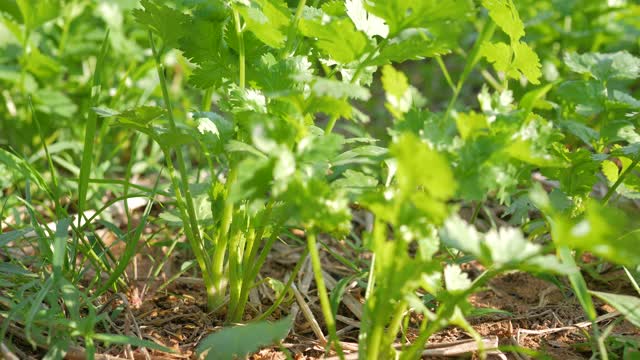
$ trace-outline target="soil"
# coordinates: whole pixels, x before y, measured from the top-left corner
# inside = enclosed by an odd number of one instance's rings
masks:
[[[195,358],[194,348],[206,335],[219,329],[224,325],[220,316],[207,313],[203,285],[195,270],[185,273],[167,286],[159,290],[187,259],[177,251],[171,258],[171,262],[164,265],[158,279],[149,276],[157,259],[163,258],[167,249],[161,246],[141,245],[138,254],[127,271],[132,286],[127,294],[111,294],[102,298],[103,305],[107,310],[125,306],[125,310],[103,331],[141,337],[173,349],[177,353],[169,354],[117,346],[99,349],[103,359],[186,359]],[[469,320],[474,329],[485,338],[496,338],[503,352],[488,357],[508,359],[546,358],[569,360],[589,358],[592,352],[588,326],[576,326],[586,320],[581,307],[567,286],[559,287],[550,282],[527,273],[515,272],[500,276],[489,282],[488,286],[468,299],[471,305],[484,311]],[[249,358],[255,360],[286,359],[284,348],[291,358],[298,360],[323,358],[324,348],[302,312],[298,310],[293,329],[280,346],[261,350]],[[359,319],[353,309],[363,302],[363,293],[356,287],[347,289],[345,299],[339,308],[338,330],[346,349],[356,350]],[[276,243],[261,274],[263,278],[270,277],[284,281],[300,258],[304,247],[281,243]],[[613,324],[612,334],[640,343],[640,330],[617,316],[605,316],[616,311],[610,306],[597,302],[599,314],[603,319],[597,323],[602,330]],[[326,334],[309,264],[304,264],[295,282],[323,331]],[[632,295],[634,291],[620,272],[610,271],[593,282],[593,289]],[[245,320],[249,320],[269,307],[274,300],[273,290],[263,284],[252,293]],[[470,335],[458,327],[450,327],[429,338],[430,347],[471,339]],[[335,261],[326,251],[322,251],[323,270],[336,279],[349,275],[349,269]],[[471,262],[462,266],[472,279],[484,270],[480,264]],[[271,317],[277,319],[297,306],[294,299],[283,304]],[[356,255],[345,252],[346,246],[330,239],[332,249],[356,260]],[[38,359],[43,353],[26,346],[23,353]],[[69,353],[67,359],[83,358],[81,348],[79,353]],[[122,249],[122,244],[114,244],[113,250]],[[414,333],[407,331],[407,339],[412,340]],[[424,357],[435,360],[440,357]],[[472,354],[465,357],[478,357]]]
[[[556,285],[527,273],[515,272],[494,278],[483,291],[473,294],[468,300],[475,308],[493,310],[469,320],[478,333],[484,337],[497,336],[500,346],[511,349],[520,348],[534,350],[527,356],[504,352],[506,359],[543,358],[543,353],[548,358],[568,360],[590,358],[591,350],[588,339],[588,327],[581,328],[572,326],[586,320],[580,305],[571,293],[564,293]],[[218,329],[223,325],[221,321],[206,313],[203,287],[197,278],[184,278],[178,280],[166,289],[143,301],[140,307],[131,311],[144,337],[178,351],[178,355],[152,354],[152,358],[175,359],[191,358],[196,344],[209,333]],[[301,312],[297,317],[294,328],[282,344],[289,352],[290,356],[297,360],[323,358],[323,349]],[[263,274],[280,279],[297,263],[302,249],[293,250],[285,245],[277,246]],[[601,329],[615,323],[612,333],[635,339],[640,343],[640,330],[617,316],[598,323]],[[468,334],[459,328],[451,327],[436,334],[429,340],[429,344],[446,344],[471,338]],[[345,305],[341,305],[339,311],[344,321],[338,321],[338,327],[343,341],[357,344],[357,328],[351,328],[345,323],[344,318],[358,321]],[[278,347],[260,350],[249,358],[255,360],[286,359],[286,355]],[[321,313],[313,286],[308,292],[306,298],[317,319],[323,327]],[[259,295],[264,304],[252,303],[253,308],[257,311],[269,305],[269,296],[265,296],[268,289],[261,289]],[[632,289],[621,285],[622,280],[607,287],[610,292],[614,289],[631,294]],[[482,271],[481,264],[469,263],[465,267],[471,276]],[[605,304],[597,303],[599,315],[611,314],[616,310]],[[127,321],[124,317],[117,325],[123,330]],[[352,296],[362,302],[360,294],[355,292]],[[117,356],[119,351],[113,348],[112,355]],[[290,302],[281,308],[290,308]],[[553,329],[574,327],[558,331]],[[435,360],[441,357],[424,357]],[[130,302],[135,302],[131,295]],[[306,275],[302,272],[300,278]],[[275,314],[274,319],[280,316]]]

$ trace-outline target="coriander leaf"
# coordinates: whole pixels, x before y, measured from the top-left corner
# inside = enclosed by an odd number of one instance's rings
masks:
[[[179,39],[186,35],[185,24],[189,23],[190,17],[179,11],[162,4],[158,4],[155,0],[142,0],[141,4],[144,10],[138,9],[133,10],[133,14],[137,22],[148,27],[159,35],[166,47],[177,47]]]
[[[332,59],[343,64],[349,63],[357,59],[371,49],[371,45],[366,35],[362,32],[357,30],[350,19],[332,19],[327,23],[325,19],[326,14],[322,15],[315,14],[312,18],[303,17],[300,22],[300,30],[303,35],[307,37],[316,39],[316,46],[323,52]]]
[[[364,7],[363,0],[346,0],[345,2],[346,12],[353,22],[358,30],[362,31],[370,37],[379,36],[386,38],[389,33],[389,27],[384,21],[384,20],[366,11]]]
[[[455,119],[457,127],[461,137],[464,140],[475,137],[488,134],[489,124],[486,116],[485,115],[473,112],[468,113],[458,113]]]
[[[564,61],[567,66],[573,71],[582,74],[589,74],[596,79],[603,81],[616,78],[621,79],[635,79],[640,77],[640,58],[634,56],[625,51],[605,54],[599,53],[586,53],[584,54],[570,53],[565,54]]]
[[[492,19],[510,38],[510,46],[502,42],[494,44],[489,42],[481,45],[481,55],[487,58],[489,62],[493,63],[496,70],[506,73],[509,77],[518,79],[522,76],[526,77],[532,84],[538,84],[542,74],[540,69],[541,65],[537,54],[525,43],[520,40],[525,34],[524,26],[512,0],[483,0],[482,5],[489,10],[489,15]]]
[[[207,61],[195,69],[194,70],[189,79],[189,83],[194,86],[201,89],[206,89],[212,87],[217,87],[228,81],[229,81],[235,77],[237,73],[236,64],[232,63],[211,61]]]
[[[332,186],[336,188],[344,189],[348,192],[353,195],[360,195],[366,191],[375,188],[378,184],[378,180],[371,176],[365,174],[361,172],[348,169],[342,175],[342,177],[332,182]]]
[[[419,60],[428,57],[450,53],[452,49],[456,47],[457,38],[461,31],[461,27],[456,23],[443,22],[431,25],[429,28],[413,28],[405,29],[388,41],[387,46],[382,49],[380,55],[373,59],[372,63],[376,65],[386,64],[390,62],[399,63],[409,60]]]
[[[533,84],[540,84],[539,79],[542,75],[541,70],[541,65],[538,56],[529,45],[523,42],[516,42],[518,43],[512,44],[515,56],[512,64],[513,68],[517,70]]]
[[[317,77],[311,86],[312,93],[318,96],[330,96],[338,99],[343,98],[348,98],[365,101],[369,99],[371,95],[368,89],[359,85],[332,79]]]
[[[300,92],[304,87],[313,77],[312,65],[306,56],[298,56],[288,57],[284,59],[277,59],[272,53],[267,53],[261,57],[259,63],[254,68],[248,69],[249,78],[254,79],[255,85],[263,91],[275,97],[289,94],[295,92]]]
[[[510,37],[512,42],[516,42],[525,35],[524,25],[512,0],[483,0],[482,5],[489,11],[489,15],[496,24]]]
[[[502,72],[509,73],[510,68],[511,64],[512,54],[512,50],[509,45],[503,42],[494,43],[486,42],[481,45],[481,51],[482,56],[486,57],[489,62],[493,64],[495,70]]]
[[[481,235],[473,225],[469,224],[456,214],[446,220],[443,227],[439,232],[440,238],[445,245],[461,250],[466,253],[475,255],[476,256],[482,256]]]
[[[273,48],[280,48],[284,46],[286,38],[285,34],[289,26],[290,22],[289,10],[286,4],[283,0],[253,0],[245,2],[240,2],[236,4],[248,30],[252,32],[259,40]]]
[[[391,153],[398,159],[398,171],[397,176],[400,189],[408,193],[415,192],[419,187],[438,199],[447,199],[455,195],[456,183],[448,161],[445,157],[433,150],[423,143],[416,137],[409,134],[405,134],[392,145],[390,149]],[[428,170],[423,165],[429,164]]]
[[[596,255],[617,263],[634,266],[640,263],[640,248],[638,244],[640,237],[637,231],[637,226],[621,210],[611,207],[606,207],[593,200],[589,200],[586,205],[586,210],[584,214],[576,218],[571,218],[561,214],[553,214],[552,219],[552,238],[557,245],[591,252]]]
[[[472,1],[464,0],[416,0],[412,1],[400,0],[369,0],[365,2],[365,8],[371,13],[383,19],[387,22],[392,37],[398,34],[399,32],[408,28],[427,28],[432,24],[440,22],[453,21],[457,21],[473,11],[474,7]]]
[[[383,87],[386,93],[387,107],[396,118],[401,118],[404,113],[408,112],[412,104],[412,100],[410,88],[407,78],[402,72],[397,70],[390,65],[385,65],[382,70],[382,81]]]
[[[186,25],[191,33],[199,35],[195,36],[185,36],[180,41],[180,48],[186,58],[195,63],[200,64],[215,60],[219,62],[227,48],[224,39],[225,22],[216,22],[194,18]]]

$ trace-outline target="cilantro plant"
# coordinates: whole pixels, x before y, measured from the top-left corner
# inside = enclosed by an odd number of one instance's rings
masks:
[[[9,261],[0,265],[0,340],[18,324],[32,346],[46,344],[53,358],[79,337],[89,358],[97,351],[94,342],[123,343],[167,350],[143,340],[104,333],[100,327],[110,319],[95,304],[110,293],[130,289],[126,271],[149,227],[169,227],[168,252],[151,277],[155,277],[184,237],[193,259],[181,265],[181,273],[196,265],[204,283],[208,312],[232,325],[251,320],[251,324],[227,328],[204,339],[195,351],[208,358],[244,356],[287,336],[292,321],[260,322],[273,314],[290,291],[282,285],[271,308],[262,314],[249,307],[249,294],[263,282],[259,278],[276,242],[293,230],[307,245],[293,273],[299,272],[308,254],[328,341],[325,349],[343,358],[337,312],[348,281],[355,280],[363,295],[357,351],[360,359],[419,359],[432,334],[455,325],[477,340],[483,357],[482,338],[468,320],[474,309],[468,298],[496,277],[509,272],[527,272],[553,282],[564,294],[573,294],[591,323],[592,356],[607,358],[612,348],[632,348],[598,323],[597,303],[606,301],[634,325],[639,325],[638,296],[601,291],[591,284],[608,267],[619,269],[637,291],[640,257],[638,223],[633,214],[640,198],[639,93],[638,6],[624,1],[407,0],[210,0],[34,1],[20,0],[0,2],[0,192],[0,257]],[[324,248],[355,274],[341,279],[332,291],[325,285],[321,252]],[[149,201],[137,224],[125,200],[126,224],[116,224],[107,210],[112,203],[140,196]],[[101,225],[111,230],[125,249],[116,257],[95,229]],[[37,250],[27,259],[4,255],[25,243]],[[332,251],[333,240],[348,242],[357,260]],[[461,265],[476,260],[480,274],[471,278]],[[152,186],[134,184],[134,180],[153,176]],[[361,227],[356,213],[372,220]]]

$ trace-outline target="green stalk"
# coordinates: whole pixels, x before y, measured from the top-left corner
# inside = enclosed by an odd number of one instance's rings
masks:
[[[441,305],[437,312],[436,317],[432,322],[425,317],[421,326],[420,334],[409,348],[400,355],[400,360],[418,359],[425,344],[431,335],[440,329],[442,324],[452,317],[453,313],[457,307],[459,302],[465,299],[492,278],[500,272],[497,269],[489,268],[478,276],[472,283],[470,287],[463,292],[453,297],[447,302]]]
[[[288,33],[287,44],[282,53],[283,57],[287,57],[293,55],[293,52],[295,52],[296,44],[297,40],[296,33],[299,21],[302,15],[302,13],[306,4],[306,0],[299,0],[297,8],[293,19],[290,25]]]
[[[331,307],[328,294],[322,273],[322,269],[319,252],[317,246],[316,234],[312,231],[307,232],[307,244],[314,274],[314,278],[316,283],[319,298],[323,315],[329,332],[329,343],[333,343],[334,347],[341,359],[343,359],[344,355],[338,339],[336,328],[336,324]]]
[[[407,301],[403,300],[396,304],[396,310],[393,316],[388,328],[386,332],[387,336],[383,339],[382,348],[386,351],[392,348],[392,345],[396,337],[396,335],[400,330],[407,306]]]
[[[638,164],[640,160],[640,156],[637,156],[632,162],[619,176],[615,183],[612,185],[603,198],[603,204],[606,205],[609,201],[612,196],[616,192],[617,188],[621,185],[626,177]]]
[[[238,40],[239,46],[238,44],[239,52],[239,86],[242,90],[245,88],[245,78],[246,74],[245,65],[245,47],[242,28],[240,21],[240,16],[236,9],[233,9],[233,15],[235,26],[236,33]]]
[[[221,224],[217,237],[212,268],[212,274],[214,285],[213,301],[216,306],[221,303],[221,302],[224,297],[224,280],[225,256],[229,240],[229,232],[232,221],[233,213],[233,203],[229,201],[228,196],[229,191],[232,185],[236,181],[237,175],[237,168],[232,166],[228,175],[225,185],[227,188],[227,199],[225,199]]]
[[[249,292],[254,285],[254,281],[263,265],[270,250],[277,238],[280,230],[280,225],[277,225],[273,230],[270,237],[265,244],[259,257],[256,260],[258,246],[255,244],[252,250],[253,254],[250,255],[249,258],[245,259],[243,264],[248,267],[248,271],[245,272],[242,279],[242,286],[239,299],[239,306],[237,306],[234,313],[232,313],[232,321],[237,321],[241,318],[248,300]],[[254,241],[262,239],[262,231],[260,231],[258,235],[254,237]]]
[[[211,110],[211,100],[213,93],[214,89],[215,88],[211,87],[207,89],[206,88],[203,98],[201,106],[201,110],[207,112]]]
[[[379,354],[383,335],[384,331],[384,326],[382,321],[376,319],[373,324],[370,334],[367,338],[367,359],[378,359],[380,358]]]
[[[232,320],[230,314],[234,314],[238,311],[240,295],[242,284],[242,280],[241,273],[242,269],[241,256],[242,258],[241,249],[242,238],[244,235],[241,231],[236,233],[230,238],[229,245],[228,265],[229,287],[229,293],[230,297],[228,309],[227,322],[236,322],[236,318]]]
[[[301,255],[298,262],[292,271],[288,280],[285,285],[285,289],[290,289],[300,269],[305,261],[306,257],[308,254],[308,249],[305,249]],[[269,309],[268,309],[262,314],[258,316],[255,320],[257,321],[261,321],[265,319],[273,313],[284,300],[287,294],[287,291],[283,291]]]
[[[225,257],[226,251],[229,241],[229,232],[233,217],[234,203],[229,201],[228,196],[233,185],[237,178],[237,168],[230,158],[229,163],[229,171],[225,185],[227,192],[220,228],[217,236],[216,247],[214,255],[213,272],[216,294],[215,302],[219,303],[224,297],[224,279]],[[232,9],[236,35],[238,39],[239,63],[239,81],[238,85],[241,89],[245,89],[246,78],[245,53],[245,47],[242,26],[238,10]],[[231,307],[236,307],[232,302]]]
[[[468,57],[468,61],[466,63],[462,73],[457,83],[452,96],[445,111],[445,122],[449,117],[451,112],[459,96],[463,86],[471,72],[480,59],[480,51],[482,44],[491,39],[496,29],[496,25],[492,20],[488,18]]]
[[[212,309],[215,291],[211,280],[209,263],[206,258],[202,240],[200,236],[195,209],[189,186],[189,180],[183,154],[181,149],[178,145],[174,150],[178,164],[178,170],[180,174],[181,185],[178,181],[170,152],[167,148],[163,150],[173,188],[176,196],[176,203],[181,215],[183,223],[185,234],[188,240],[203,274],[207,295],[209,309]],[[148,34],[150,44],[154,58],[169,122],[170,132],[174,133],[178,132],[174,117],[173,116],[173,111],[169,96],[167,83],[164,73],[164,68],[159,53],[156,49],[151,30]],[[185,199],[184,200],[182,194],[183,190]]]

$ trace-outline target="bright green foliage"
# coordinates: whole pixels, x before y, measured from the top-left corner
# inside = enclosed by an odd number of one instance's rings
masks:
[[[55,18],[56,18],[61,6],[60,0],[16,0],[17,5],[20,10],[23,22],[27,29],[34,30],[46,22]]]
[[[482,3],[485,8],[489,11],[489,15],[494,22],[508,35],[513,42],[519,41],[525,34],[524,26],[514,3],[512,0],[483,0]]]
[[[418,359],[431,335],[450,325],[479,337],[464,317],[477,313],[466,299],[498,274],[514,271],[530,272],[573,290],[589,321],[598,317],[592,295],[610,303],[637,325],[637,298],[590,291],[591,277],[602,267],[583,263],[583,252],[613,264],[634,267],[640,262],[634,200],[640,198],[638,114],[640,110],[637,6],[623,2],[502,0],[387,0],[302,1],[260,0],[25,1],[0,1],[0,193],[0,257],[8,260],[0,264],[0,340],[11,345],[14,338],[4,336],[9,325],[24,329],[25,341],[48,349],[48,356],[59,359],[70,346],[82,345],[92,357],[96,341],[166,350],[148,342],[101,331],[106,315],[115,320],[123,307],[99,313],[95,298],[132,288],[125,271],[142,243],[171,250],[157,263],[152,276],[158,276],[174,250],[189,258],[179,269],[201,274],[212,321],[243,322],[248,315],[263,319],[288,312],[292,290],[284,279],[266,279],[278,298],[264,314],[244,311],[276,241],[289,245],[306,237],[307,248],[293,272],[310,256],[330,347],[339,352],[340,303],[353,282],[364,299],[358,347],[361,359]],[[202,341],[197,352],[209,358],[240,358],[285,338],[293,322],[284,320],[223,329]],[[141,196],[150,200],[138,222],[126,208],[126,221],[111,213],[106,203]],[[351,271],[328,293],[322,275],[324,250]],[[116,256],[95,230],[105,226],[113,232],[125,250]],[[72,219],[76,210],[96,210],[101,221],[86,225]],[[608,344],[594,326],[594,358],[606,356]],[[473,279],[463,269],[467,260],[477,260],[486,269]],[[35,256],[19,258],[11,247],[33,249]],[[404,347],[394,346],[408,333],[415,334]],[[155,220],[160,231],[150,236],[145,230]],[[137,184],[133,179],[156,180],[153,187]],[[56,223],[54,231],[40,223],[44,220]]]
[[[370,37],[379,36],[383,38],[387,38],[389,31],[389,26],[384,21],[384,20],[368,12],[364,6],[364,0],[346,0],[345,5],[346,13],[351,19],[358,30],[362,31]]]
[[[408,194],[417,189],[421,189],[436,199],[446,199],[452,196],[456,190],[454,178],[449,165],[445,158],[431,149],[412,135],[406,135],[401,138],[392,146],[390,150],[398,162],[398,167],[397,178],[400,191],[404,192]],[[425,171],[425,166],[429,166],[429,171]]]
[[[635,79],[640,77],[640,58],[637,58],[625,51],[609,54],[593,53],[587,53],[583,54],[571,53],[566,54],[564,60],[565,64],[574,72],[584,74],[589,74],[594,78],[601,81],[607,81],[611,79]]]
[[[639,239],[636,224],[626,217],[624,213],[616,209],[605,207],[591,200],[586,206],[585,213],[577,218],[570,218],[560,215],[555,216],[552,228],[553,241],[560,245],[591,252],[606,259],[622,264],[633,265],[640,263],[640,250],[638,246]]]
[[[369,39],[363,32],[357,30],[351,20],[347,18],[332,20],[327,24],[324,19],[326,14],[320,12],[309,18],[304,17],[300,23],[300,29],[303,35],[316,39],[316,46],[327,56],[332,59],[341,63],[349,63],[356,60],[366,52],[371,50]]]
[[[186,34],[188,17],[181,12],[168,6],[153,0],[142,0],[141,4],[144,10],[137,9],[133,11],[136,21],[147,26],[160,36],[163,41],[165,46],[170,47],[175,47],[180,39]]]
[[[484,0],[482,3],[484,7],[488,9],[491,19],[510,37],[510,46],[503,42],[491,43],[489,42],[482,44],[481,54],[486,57],[489,62],[493,63],[495,69],[504,73],[511,78],[518,79],[522,76],[526,77],[532,84],[538,84],[541,73],[540,69],[541,67],[537,54],[525,43],[520,40],[525,34],[524,25],[512,0]]]
[[[385,65],[382,70],[382,81],[383,87],[386,93],[386,97],[387,101],[386,106],[389,111],[397,118],[401,118],[411,107],[411,93],[407,78],[402,72],[395,70],[391,65]]]
[[[253,33],[261,41],[273,48],[280,48],[284,45],[286,37],[286,31],[290,25],[289,11],[284,0],[251,0],[246,5],[241,2],[237,4],[239,11],[246,23],[247,29]]]
[[[412,28],[428,28],[432,25],[449,20],[457,20],[464,17],[474,10],[472,1],[462,0],[448,0],[444,1],[426,0],[408,1],[396,0],[387,1],[381,0],[365,1],[365,7],[369,12],[385,20],[390,29],[390,34],[396,35],[405,29]]]

